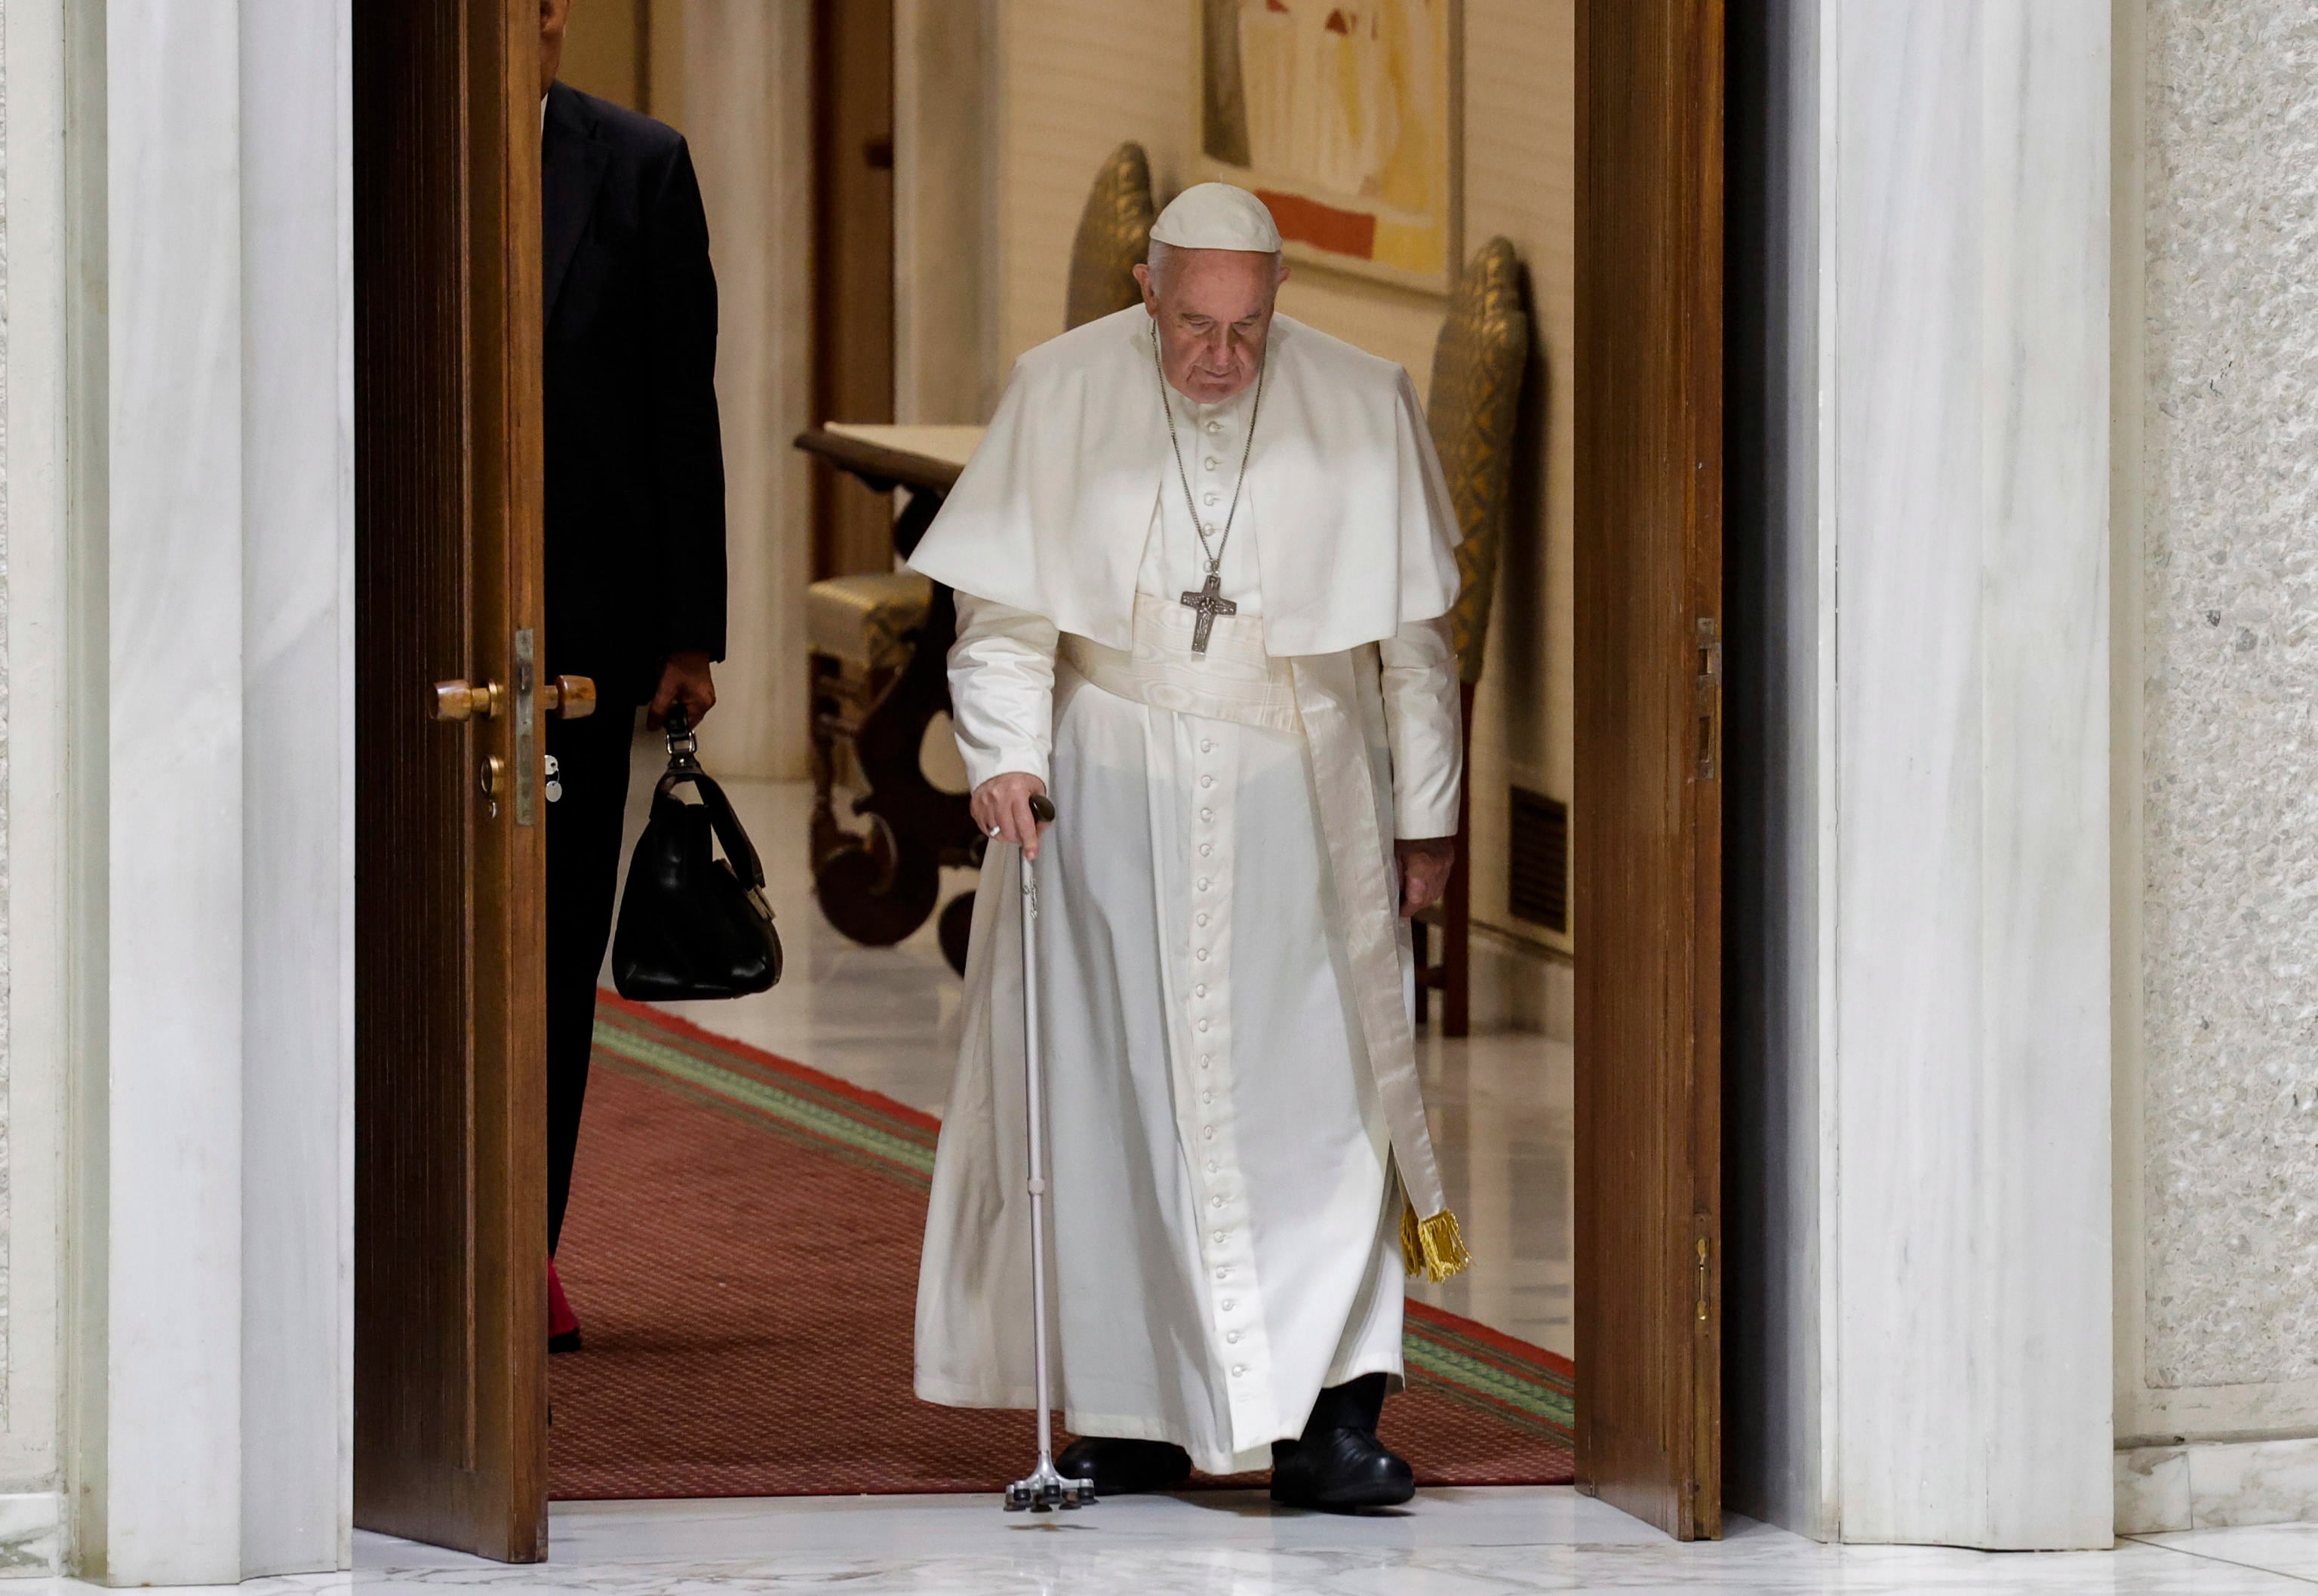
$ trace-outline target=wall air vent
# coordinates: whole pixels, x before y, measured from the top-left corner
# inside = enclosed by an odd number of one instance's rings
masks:
[[[1513,915],[1560,934],[1568,934],[1568,815],[1567,803],[1516,785],[1510,788],[1508,904]]]

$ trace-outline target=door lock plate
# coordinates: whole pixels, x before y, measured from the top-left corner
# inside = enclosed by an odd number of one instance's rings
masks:
[[[512,751],[515,821],[519,827],[536,824],[540,766],[536,735],[537,678],[535,631],[522,627],[514,633],[513,748]]]
[[[1697,618],[1694,641],[1699,664],[1695,679],[1696,751],[1696,776],[1701,781],[1715,780],[1719,767],[1722,675],[1722,641],[1718,621],[1708,617]]]

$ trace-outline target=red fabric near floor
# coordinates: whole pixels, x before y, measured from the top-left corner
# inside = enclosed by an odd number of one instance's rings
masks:
[[[598,1052],[558,1268],[584,1326],[585,1350],[551,1358],[550,1484],[555,1499],[999,1491],[1034,1460],[1030,1414],[947,1409],[917,1401],[912,1390],[912,1335],[925,1195],[907,1180]],[[1383,1434],[1428,1484],[1563,1483],[1572,1476],[1567,1448],[1472,1395],[1414,1378],[1410,1391],[1388,1403]]]

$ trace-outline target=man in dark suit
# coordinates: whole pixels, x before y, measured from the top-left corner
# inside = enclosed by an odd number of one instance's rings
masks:
[[[723,462],[714,377],[717,305],[701,194],[684,139],[666,125],[556,82],[571,0],[541,0],[544,239],[546,593],[544,671],[592,677],[600,705],[590,718],[547,722],[562,794],[549,808],[546,896],[550,1255],[561,1237],[591,1050],[595,993],[615,900],[634,709],[648,704],[654,723],[678,702],[696,725],[715,702],[711,663],[723,657],[726,592]],[[576,1323],[556,1340],[577,1345]]]

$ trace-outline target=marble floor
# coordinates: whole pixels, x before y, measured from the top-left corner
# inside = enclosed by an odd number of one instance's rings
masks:
[[[1566,1356],[1570,1353],[1572,1068],[1568,1045],[1532,1034],[1498,1034],[1451,1042],[1431,1035],[1421,1041],[1426,1091],[1448,1191],[1477,1261],[1468,1274],[1440,1285],[1412,1284],[1411,1294]],[[961,985],[941,957],[931,921],[894,948],[865,948],[840,937],[820,915],[813,895],[804,847],[811,794],[807,783],[723,783],[764,861],[787,962],[783,983],[770,992],[742,1000],[666,1006],[696,1024],[939,1114],[944,1106],[957,1046]],[[664,758],[653,740],[638,740],[628,831],[636,836]],[[972,886],[970,872],[952,871],[943,896]]]
[[[514,1596],[705,1596],[719,1591],[931,1596],[1137,1592],[1137,1596],[1513,1596],[1541,1592],[1920,1592],[1962,1591],[2255,1596],[2318,1586],[2318,1525],[2205,1531],[2128,1541],[2111,1553],[1999,1556],[1934,1548],[1829,1547],[1741,1520],[1717,1543],[1679,1547],[1633,1519],[1566,1488],[1426,1491],[1407,1511],[1354,1520],[1274,1512],[1258,1494],[1123,1499],[1051,1519],[1003,1515],[989,1499],[870,1497],[556,1504],[549,1563],[513,1569],[377,1536],[357,1535],[352,1573],[256,1582],[257,1591],[386,1592],[471,1586]],[[1568,1048],[1535,1035],[1424,1042],[1426,1080],[1445,1171],[1479,1262],[1470,1275],[1424,1295],[1565,1354],[1569,1350],[1571,1084]],[[864,949],[840,938],[817,914],[802,855],[809,793],[802,784],[730,783],[726,786],[765,855],[790,965],[775,992],[736,1003],[674,1006],[694,1021],[938,1113],[956,1045],[959,991],[927,928],[894,949]],[[632,837],[660,758],[640,742]]]
[[[848,1596],[1511,1596],[1532,1592],[2105,1592],[2118,1596],[2284,1596],[2318,1584],[2318,1525],[2203,1531],[2126,1543],[2112,1552],[1996,1555],[1934,1548],[1829,1547],[1742,1520],[1720,1542],[1679,1547],[1612,1509],[1565,1489],[1428,1491],[1406,1512],[1356,1520],[1271,1512],[1258,1496],[1127,1498],[1049,1519],[1005,1515],[985,1498],[894,1498],[560,1504],[553,1511],[549,1563],[515,1569],[381,1537],[357,1535],[352,1573],[259,1581],[243,1588],[253,1592],[489,1591],[496,1596],[707,1596],[718,1592]]]

